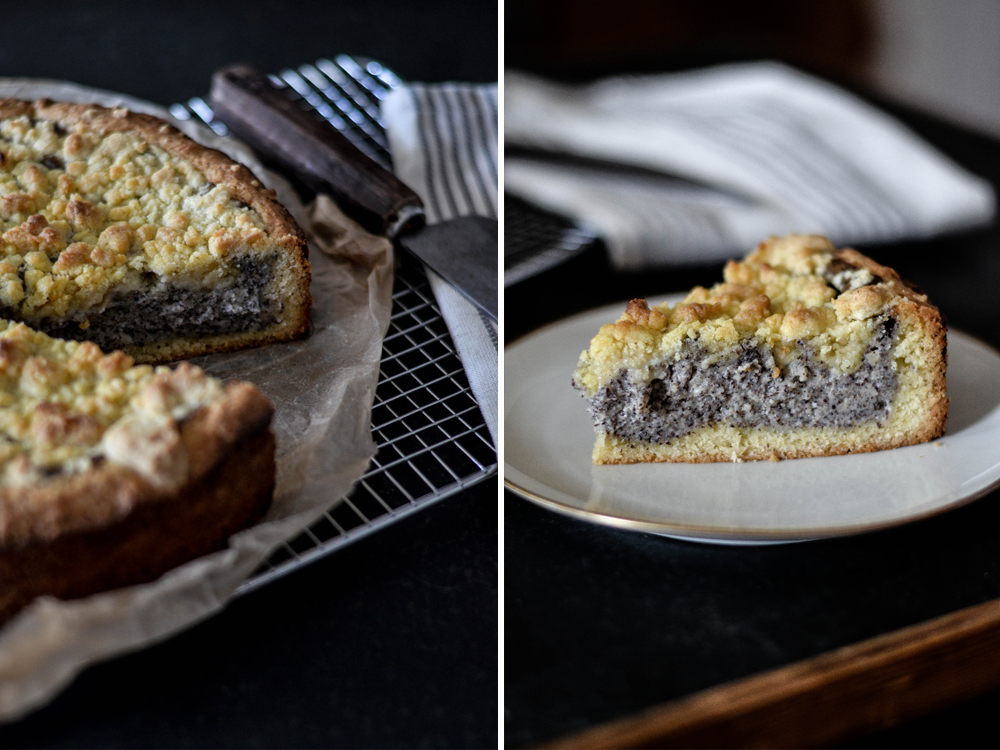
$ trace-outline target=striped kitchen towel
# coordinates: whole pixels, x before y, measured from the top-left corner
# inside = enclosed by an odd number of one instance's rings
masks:
[[[419,195],[424,202],[428,225],[470,214],[497,218],[498,207],[498,101],[496,84],[484,85],[457,83],[439,84],[406,84],[393,89],[382,103],[381,110],[396,175]],[[431,285],[493,439],[497,446],[498,404],[498,336],[496,323],[428,268]]]
[[[528,149],[528,155],[505,160],[505,190],[544,208],[598,228],[618,268],[631,269],[660,265],[714,261],[744,253],[770,234],[823,233],[839,244],[890,242],[922,238],[990,222],[996,201],[990,185],[954,164],[891,117],[842,89],[777,63],[766,62],[723,66],[679,74],[611,79],[583,87],[562,86],[514,72],[505,76],[505,143]]]

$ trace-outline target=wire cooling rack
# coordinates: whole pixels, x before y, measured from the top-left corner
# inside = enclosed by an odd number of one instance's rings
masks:
[[[403,253],[395,274],[391,320],[383,346],[379,380],[372,411],[372,429],[378,452],[355,488],[304,532],[282,544],[236,592],[241,595],[496,473],[498,460],[489,433],[421,264]],[[389,70],[373,60],[343,55],[272,75],[270,80],[305,108],[313,110],[352,140],[361,150],[387,168],[392,166],[380,113],[380,100],[401,81]],[[175,118],[200,120],[222,136],[229,132],[203,99],[196,98],[169,108]]]
[[[504,287],[510,286],[561,263],[583,251],[599,238],[596,230],[578,224],[526,202],[509,194],[505,198],[504,227]]]

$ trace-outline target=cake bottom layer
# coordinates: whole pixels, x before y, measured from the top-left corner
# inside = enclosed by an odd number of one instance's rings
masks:
[[[789,459],[871,452],[927,442],[943,436],[943,426],[915,431],[872,423],[852,428],[804,428],[793,430],[777,428],[737,428],[726,425],[712,425],[665,444],[630,440],[599,431],[594,447],[593,462],[600,464],[621,464],[647,462],[674,462],[697,463],[732,462],[765,460],[774,461]]]

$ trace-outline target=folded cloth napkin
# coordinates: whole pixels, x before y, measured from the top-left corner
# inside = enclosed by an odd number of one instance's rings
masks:
[[[428,225],[471,213],[496,219],[498,202],[498,104],[496,84],[483,85],[447,83],[437,85],[415,84],[403,85],[393,89],[382,103],[381,110],[396,175],[416,192],[424,202]],[[428,268],[430,283],[494,442],[497,446],[498,400],[498,338],[496,324],[440,277]]]
[[[516,72],[505,75],[505,143],[575,157],[559,160],[506,157],[505,190],[548,209],[597,227],[608,245],[614,264],[623,269],[718,260],[747,250],[770,234],[823,233],[839,244],[886,242],[920,238],[990,222],[996,199],[989,184],[957,166],[889,116],[842,89],[774,62],[730,65],[679,74],[610,79],[582,87],[561,86]]]

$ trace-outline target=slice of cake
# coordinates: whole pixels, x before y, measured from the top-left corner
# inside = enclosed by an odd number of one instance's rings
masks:
[[[275,444],[270,429],[272,405],[254,386],[239,381],[225,386],[186,362],[173,369],[134,364],[131,358],[120,351],[105,355],[95,344],[55,340],[22,324],[0,321],[0,623],[43,593],[70,599],[117,587],[150,581],[183,562],[225,547],[229,536],[257,521],[269,505],[275,478]]]
[[[837,250],[823,236],[791,236],[766,240],[742,262],[728,262],[722,283],[709,290],[696,286],[680,304],[650,308],[644,299],[633,300],[617,323],[603,326],[580,359],[572,382],[588,399],[597,434],[592,460],[605,464],[664,461],[705,462],[795,458],[874,451],[925,442],[943,435],[948,403],[945,390],[946,336],[941,314],[918,288],[901,280],[897,273],[852,250]]]
[[[93,341],[107,350],[121,348],[141,362],[156,362],[298,338],[308,331],[310,272],[304,236],[288,213],[248,170],[217,151],[202,147],[160,119],[122,109],[41,101],[33,103],[0,99],[0,317],[16,319],[60,338]]]

